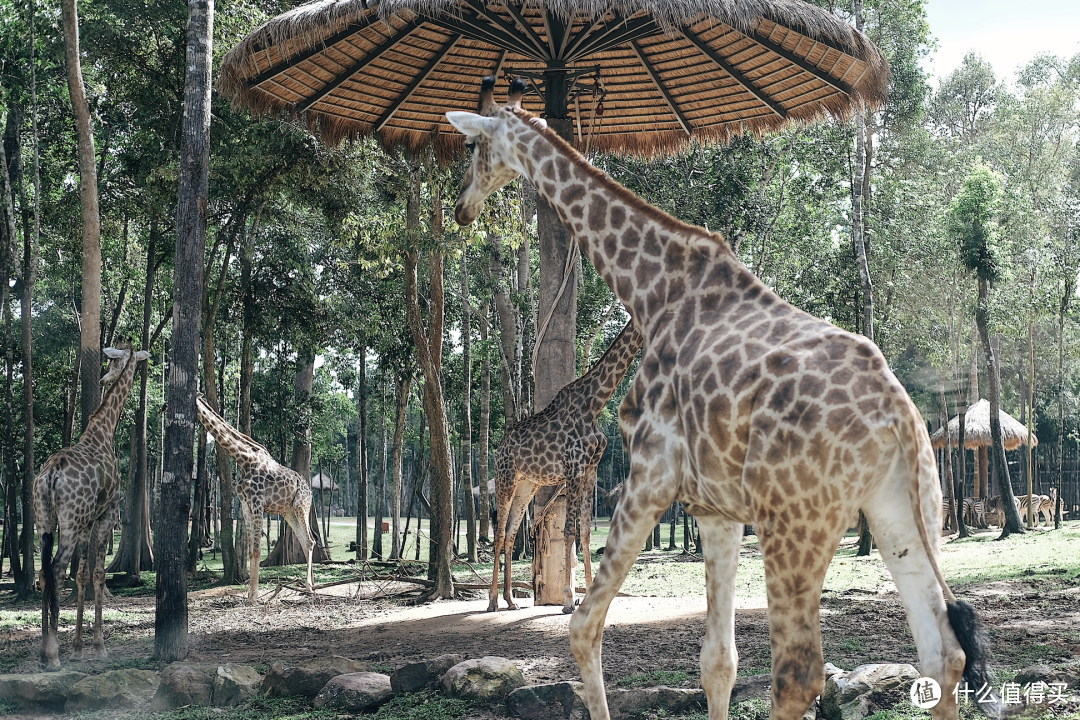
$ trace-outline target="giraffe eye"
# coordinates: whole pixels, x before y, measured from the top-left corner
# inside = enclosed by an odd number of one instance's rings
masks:
[[[474,141],[467,141],[465,145],[467,149],[467,150],[471,152],[475,150],[476,142]]]

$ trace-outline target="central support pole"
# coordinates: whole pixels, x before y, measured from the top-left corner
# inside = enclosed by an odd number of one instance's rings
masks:
[[[538,333],[550,313],[550,320],[539,343],[534,370],[536,411],[548,405],[562,387],[576,378],[576,337],[577,263],[571,264],[569,276],[563,284],[567,261],[574,242],[552,207],[542,198],[537,197],[537,213],[540,265],[540,295],[538,319]],[[560,499],[540,525],[534,538],[533,585],[535,605],[562,605],[565,574],[563,532],[566,515],[566,499]],[[567,112],[567,81],[564,64],[555,61],[544,72],[545,113],[549,128],[568,142],[573,142],[573,123]],[[534,506],[539,513],[559,488],[545,486],[536,494]],[[553,37],[561,38],[566,29],[558,18],[548,14],[548,27]]]

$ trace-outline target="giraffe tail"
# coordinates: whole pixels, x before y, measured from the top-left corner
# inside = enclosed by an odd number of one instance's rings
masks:
[[[897,430],[898,439],[907,456],[907,462],[914,480],[909,484],[909,494],[919,534],[931,566],[944,594],[949,624],[965,656],[963,678],[969,688],[977,692],[992,687],[992,678],[987,667],[989,648],[988,637],[975,609],[967,602],[958,600],[948,585],[940,569],[935,545],[930,540],[927,527],[934,527],[940,517],[935,515],[929,525],[924,511],[922,499],[926,487],[935,487],[937,482],[936,464],[933,458],[928,435],[916,408],[908,398],[911,415],[909,422],[901,422]],[[981,711],[989,717],[1000,717],[1003,708],[996,694],[988,692],[986,701],[976,701]],[[941,507],[939,502],[935,507],[927,508],[932,512]]]

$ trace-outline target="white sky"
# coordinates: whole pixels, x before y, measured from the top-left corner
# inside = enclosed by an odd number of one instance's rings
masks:
[[[1080,0],[929,0],[927,8],[930,29],[938,42],[938,48],[927,68],[932,76],[944,77],[958,67],[967,50],[976,50],[992,64],[999,78],[1012,81],[1018,67],[1024,65],[1038,53],[1046,51],[1069,58],[1080,51]]]

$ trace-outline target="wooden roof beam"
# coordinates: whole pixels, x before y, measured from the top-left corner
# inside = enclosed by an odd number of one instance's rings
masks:
[[[472,39],[492,44],[501,49],[507,49],[530,58],[543,62],[545,57],[527,43],[523,42],[521,37],[506,31],[497,26],[492,26],[487,17],[472,13],[462,13],[459,17],[449,16],[444,16],[435,21],[430,21],[446,31],[460,34]]]
[[[520,29],[487,9],[484,3],[477,0],[468,0],[467,5],[477,16],[500,30],[514,41],[493,43],[500,47],[505,47],[516,52],[521,52],[527,57],[533,57],[545,62],[550,59],[547,46],[532,28],[518,15],[514,14],[511,3],[507,3],[507,7],[511,9],[511,13],[522,27]],[[435,22],[442,24],[451,19],[453,15],[443,14]],[[519,48],[532,45],[532,49],[523,53]]]
[[[854,97],[855,91],[853,87],[806,60],[785,49],[780,45],[761,35],[753,35],[750,39],[776,54],[839,91],[850,97]],[[811,51],[819,44],[815,43]]]
[[[405,26],[402,31],[390,37],[362,58],[358,60],[348,69],[334,80],[327,84],[317,93],[297,104],[295,110],[297,114],[302,113],[324,98],[350,79],[367,66],[384,55],[388,51],[418,29],[422,23],[418,21],[414,21]]]
[[[537,48],[542,50],[545,46],[543,39],[538,35],[519,10],[513,3],[507,2],[504,6],[527,37]],[[474,7],[478,4],[477,0],[470,0],[470,4]],[[550,56],[545,59],[552,59]]]
[[[680,32],[693,44],[725,72],[745,88],[747,92],[761,102],[780,118],[787,119],[787,113],[781,105],[769,98],[767,94],[755,86],[752,81],[716,52],[696,34],[688,28],[680,28]]]
[[[636,40],[632,40],[630,44],[642,65],[651,77],[654,83],[687,135],[691,136],[691,125],[677,105],[674,99],[664,84],[660,76],[646,56],[640,45]]]
[[[329,37],[301,53],[281,64],[268,69],[247,81],[247,88],[253,88],[268,80],[275,78],[282,73],[321,53],[340,42],[353,36],[369,25],[369,23],[354,23],[346,26],[344,30]],[[395,38],[403,37],[416,29],[421,23],[415,20],[405,25],[397,34],[390,37]]]
[[[376,122],[372,127],[375,132],[381,131],[386,124],[424,81],[428,78],[442,60],[453,48],[461,38],[461,34],[455,34],[440,48],[429,62],[398,97],[391,106]]]
[[[618,16],[612,22],[605,25],[604,29],[594,36],[582,38],[572,43],[565,59],[568,62],[580,59],[592,54],[605,51],[616,46],[659,32],[659,27],[650,15],[635,20],[625,20]]]

